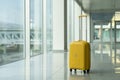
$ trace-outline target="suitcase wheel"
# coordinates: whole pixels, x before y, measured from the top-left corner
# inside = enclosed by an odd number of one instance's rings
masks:
[[[74,69],[74,70],[76,74],[76,69]]]
[[[86,73],[86,70],[83,70],[84,74]]]
[[[89,71],[91,70],[83,70],[84,74],[87,73],[91,72]]]
[[[74,69],[75,74],[76,73],[76,69]],[[72,69],[70,69],[70,72],[72,72]]]
[[[88,73],[91,71],[88,69],[87,72]]]
[[[70,72],[72,72],[72,69],[70,69]]]

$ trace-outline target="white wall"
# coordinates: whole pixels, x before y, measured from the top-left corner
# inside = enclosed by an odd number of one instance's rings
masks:
[[[75,2],[75,26],[74,27],[75,31],[75,35],[73,36],[75,36],[75,40],[79,40],[79,18],[81,11],[81,9],[79,5]]]
[[[74,31],[75,31],[74,36],[75,36],[75,40],[78,40],[81,39],[80,35],[81,36],[82,33],[82,40],[84,40],[89,42],[90,41],[90,18],[88,14],[84,13],[83,10],[81,14],[81,7],[75,1],[75,6],[74,9],[75,9],[75,13],[74,13],[75,14],[74,16],[75,16],[75,19],[74,20],[76,21],[74,22],[74,28],[75,30]],[[80,23],[81,23],[81,21],[79,21],[79,16],[81,16],[81,15],[86,15],[86,17],[85,16],[81,17],[82,18],[82,25]],[[81,28],[82,30],[80,31],[80,28],[79,27],[83,27]],[[81,32],[81,31],[83,31]],[[80,19],[81,20],[81,19]],[[80,33],[80,34],[79,34]]]
[[[87,18],[87,28],[88,26],[87,31],[87,41],[90,42],[91,32],[90,34],[91,30],[90,32],[91,28],[90,19],[90,15],[88,15]]]
[[[64,0],[53,0],[53,50],[64,50]],[[80,33],[79,24],[79,17],[81,14],[81,9],[79,5],[75,2],[71,1],[74,3],[72,3],[69,1],[68,0],[69,4],[72,4],[69,6],[68,4],[68,8],[69,7],[72,6],[71,10],[71,14],[70,12],[68,16],[69,18],[67,19],[70,19],[68,23],[68,32],[69,30],[68,35],[68,47],[70,42],[70,41],[79,40],[79,31]],[[87,18],[86,18],[83,19],[82,24],[82,39],[85,40],[90,41],[90,37],[89,39],[90,33],[90,27],[89,23],[90,23],[89,19],[89,15],[88,14]],[[87,19],[87,34],[86,33],[86,19]],[[69,8],[68,11],[69,13]],[[86,35],[88,36],[87,38]]]
[[[86,13],[83,12],[82,15],[86,15],[86,17],[82,17],[82,40],[84,40],[90,42],[90,16]]]
[[[64,50],[64,0],[53,0],[53,50]]]

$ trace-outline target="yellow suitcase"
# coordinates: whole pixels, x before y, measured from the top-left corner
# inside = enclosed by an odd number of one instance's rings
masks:
[[[88,42],[81,40],[79,41],[75,41],[70,44],[70,48],[69,59],[69,67],[71,72],[73,68],[74,69],[76,73],[76,69],[83,70],[85,74],[86,72],[89,73],[90,69],[90,44]]]

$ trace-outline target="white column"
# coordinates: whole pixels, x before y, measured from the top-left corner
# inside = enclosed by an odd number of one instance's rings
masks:
[[[70,38],[70,25],[71,27],[70,22],[70,2],[72,1],[68,0],[67,5],[68,9],[67,10],[67,24],[68,22],[67,27],[67,36],[68,40],[67,38],[67,45],[69,51]]]
[[[80,33],[79,24],[79,18],[81,11],[80,13],[81,9],[80,7],[75,1],[75,27],[74,25],[75,32],[75,36],[74,34],[76,42],[78,39],[79,41],[79,31]]]
[[[87,15],[87,41],[90,42],[90,38],[91,34],[90,36],[90,29],[91,31],[90,26],[91,28],[90,21],[90,15]]]
[[[64,0],[53,0],[53,50],[64,50]]]
[[[47,80],[46,75],[47,74],[46,71],[46,66],[47,62],[46,64],[47,59],[46,61],[47,57],[46,59],[47,55],[47,46],[46,45],[47,43],[46,38],[47,40],[46,36],[47,32],[46,29],[47,31],[46,27],[47,29],[46,19],[46,15],[47,15],[46,11],[47,7],[46,9],[46,4],[47,0],[43,0],[43,80]]]
[[[87,40],[86,37],[87,34],[86,33],[87,21],[86,23],[87,19],[87,15],[82,11],[81,17],[82,21],[82,27],[81,25],[82,29],[82,40],[86,40],[85,41]]]
[[[75,39],[75,2],[76,1],[72,0],[71,5],[72,6],[71,9],[71,14],[72,12],[71,17],[72,15],[71,20],[71,26],[72,24],[71,29],[71,33],[72,33],[71,37],[72,39],[70,40],[74,41]]]

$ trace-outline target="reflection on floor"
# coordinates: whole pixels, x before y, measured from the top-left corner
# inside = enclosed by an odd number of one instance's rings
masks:
[[[47,53],[46,55],[42,54],[31,58],[30,69],[30,76],[31,80],[120,80],[120,47],[118,43],[115,47],[115,45],[103,44],[91,44],[91,69],[89,74],[84,74],[81,70],[77,70],[77,72],[75,75],[74,71],[71,73],[69,72],[68,61],[69,52],[57,53]],[[19,61],[12,63],[1,66],[0,67],[0,80],[25,80],[25,77],[29,75],[25,75],[25,67],[24,69],[25,61],[23,60],[21,61]]]
[[[3,65],[8,64],[12,62],[15,62],[23,59],[23,53],[21,52],[8,52],[10,53],[2,54],[0,56],[0,66]]]

